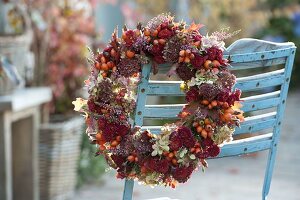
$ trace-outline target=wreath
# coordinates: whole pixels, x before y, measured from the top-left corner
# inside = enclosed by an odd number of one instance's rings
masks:
[[[135,179],[142,183],[149,185],[162,185],[175,187],[177,183],[187,182],[194,170],[207,168],[207,163],[205,159],[218,156],[221,145],[232,140],[232,135],[235,129],[244,118],[239,105],[241,90],[232,90],[237,78],[229,71],[229,61],[223,58],[224,40],[237,33],[228,33],[228,29],[224,29],[205,36],[201,35],[199,30],[203,25],[193,23],[188,26],[183,22],[174,22],[174,18],[166,14],[161,14],[149,21],[144,28],[140,22],[135,29],[129,29],[124,25],[121,38],[117,36],[117,28],[112,35],[111,41],[105,49],[90,58],[91,66],[91,74],[85,82],[89,95],[88,100],[78,98],[73,102],[76,111],[84,113],[87,126],[86,132],[93,143],[98,145],[99,149],[96,155],[104,154],[109,166],[117,171],[117,178]],[[142,66],[151,62],[154,75],[159,70],[160,64],[167,63],[173,66],[167,75],[177,75],[183,82],[179,88],[185,92],[186,104],[178,115],[179,121],[162,126],[160,134],[154,134],[131,124],[131,116],[134,116],[137,98],[137,89],[141,76]]]

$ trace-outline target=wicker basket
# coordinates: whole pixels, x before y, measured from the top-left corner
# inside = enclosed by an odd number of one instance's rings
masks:
[[[80,153],[80,145],[83,128],[83,122],[82,118],[73,118],[63,123],[43,124],[40,130],[39,158],[40,170],[40,200],[61,200],[70,199],[73,195],[77,179],[77,166]]]

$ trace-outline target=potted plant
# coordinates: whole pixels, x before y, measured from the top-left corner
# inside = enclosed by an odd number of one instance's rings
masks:
[[[35,30],[36,44],[33,45],[38,57],[39,70],[36,79],[36,84],[41,85],[47,85],[51,87],[53,92],[53,101],[49,104],[50,112],[50,121],[41,125],[40,132],[40,150],[39,154],[40,166],[40,199],[46,200],[51,199],[66,199],[71,197],[74,192],[77,179],[77,165],[80,153],[81,136],[83,129],[83,122],[81,117],[74,117],[73,107],[71,103],[74,98],[81,92],[82,82],[88,70],[88,66],[86,60],[87,46],[93,34],[93,21],[91,17],[91,11],[87,0],[83,5],[82,1],[66,1],[46,1],[47,7],[42,7],[39,1],[35,1],[36,7],[30,0],[31,17],[35,23]],[[42,22],[48,26],[44,29],[40,29]]]

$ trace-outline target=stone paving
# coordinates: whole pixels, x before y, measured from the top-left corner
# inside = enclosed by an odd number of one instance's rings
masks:
[[[265,168],[267,159],[267,152],[261,152],[254,155],[219,159],[215,160],[209,160],[209,167],[205,173],[199,171],[195,172],[190,180],[185,184],[181,185],[174,190],[169,188],[159,187],[152,188],[135,184],[134,193],[134,200],[142,200],[161,197],[169,197],[173,199],[188,200],[252,200],[261,199],[261,193]],[[300,195],[297,194],[300,192],[300,136],[300,127],[297,127],[298,123],[300,125],[298,113],[300,113],[300,90],[289,95],[283,126],[283,130],[280,142],[278,148],[278,152],[270,192],[269,199],[276,200],[300,200]],[[123,186],[124,182],[114,178],[114,172],[103,175],[101,184],[95,185],[87,185],[80,189],[72,200],[117,200],[121,199]]]

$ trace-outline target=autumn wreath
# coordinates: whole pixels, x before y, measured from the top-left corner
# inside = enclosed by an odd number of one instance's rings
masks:
[[[145,27],[138,23],[137,29],[128,29],[124,26],[121,38],[117,37],[117,30],[112,34],[112,38],[109,44],[103,51],[99,52],[90,59],[92,63],[90,78],[85,81],[89,94],[88,100],[78,98],[74,103],[76,111],[83,112],[86,120],[87,128],[86,132],[94,143],[99,146],[98,154],[104,155],[110,167],[116,169],[118,178],[134,179],[149,185],[162,185],[174,187],[178,183],[186,182],[194,171],[200,167],[207,168],[206,158],[215,157],[220,153],[220,147],[224,142],[229,142],[235,129],[243,118],[242,114],[237,105],[240,100],[241,91],[237,89],[233,91],[233,87],[236,81],[235,77],[229,70],[229,61],[223,58],[224,40],[236,33],[228,33],[225,29],[202,37],[198,30],[203,26],[194,23],[187,27],[183,22],[178,23],[174,22],[174,18],[168,15],[162,14],[149,21]],[[167,63],[173,66],[170,74],[176,74],[183,82],[180,87],[185,93],[186,105],[178,115],[179,119],[176,123],[163,125],[160,134],[153,134],[148,130],[142,131],[140,127],[133,126],[130,122],[135,110],[137,100],[136,95],[143,64],[152,63],[154,74],[159,68],[160,64]]]

